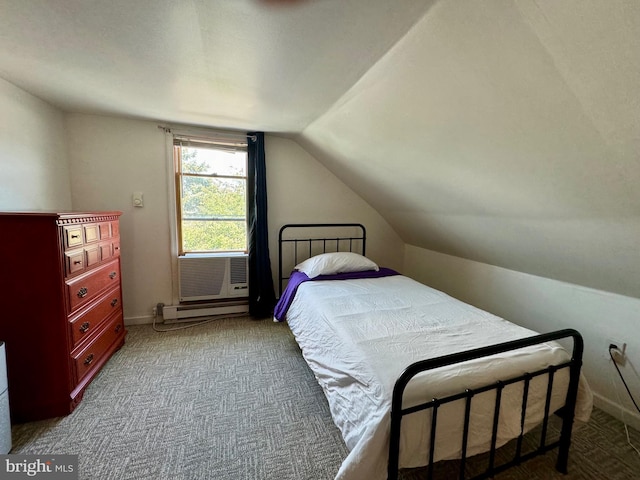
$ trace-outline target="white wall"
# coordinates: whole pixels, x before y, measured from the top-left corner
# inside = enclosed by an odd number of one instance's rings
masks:
[[[310,222],[314,223],[351,222],[364,224],[367,230],[367,256],[382,266],[398,269],[402,266],[404,244],[383,218],[375,210],[297,143],[290,139],[274,136],[267,136],[265,150],[267,167],[268,213],[270,232],[270,252],[273,266],[272,271],[276,282],[277,274],[278,231],[283,224]]]
[[[637,330],[640,325],[640,299],[613,294],[559,281],[531,275],[443,254],[413,246],[406,245],[404,273],[416,280],[443,291],[466,302],[541,333],[566,328],[576,329],[584,338],[585,346],[583,371],[595,393],[595,404],[618,418],[622,417],[619,405],[625,408],[624,417],[628,423],[640,429],[640,416],[632,412],[634,408],[608,356],[607,349],[610,340],[626,342],[628,361],[621,369],[633,393],[640,391],[640,337]],[[617,399],[616,391],[620,394],[621,403]]]
[[[159,301],[172,302],[168,181],[166,138],[155,122],[79,114],[66,114],[0,78],[0,210],[123,210],[121,233],[125,317],[128,324],[150,322],[151,308]],[[366,224],[369,236],[368,255],[380,264],[401,270],[409,276],[512,321],[541,332],[568,327],[577,329],[584,336],[586,349],[584,371],[596,394],[597,405],[619,417],[618,401],[611,383],[613,378],[629,421],[632,408],[605,353],[610,339],[626,342],[628,362],[622,369],[633,391],[639,391],[640,339],[638,335],[640,300],[522,273],[434,252],[403,243],[380,215],[292,139],[266,135],[266,146],[269,199],[270,244],[274,277],[276,273],[277,231],[283,223],[356,221]],[[145,207],[132,207],[131,194],[135,191],[144,192]],[[640,429],[640,418],[636,415],[632,421]]]
[[[151,322],[151,309],[159,302],[173,304],[171,245],[169,216],[168,171],[166,137],[155,122],[71,113],[67,118],[73,208],[83,210],[121,210],[123,304],[126,324]],[[270,247],[274,279],[277,275],[277,234],[282,223],[356,221],[365,223],[372,239],[369,248],[372,258],[386,266],[399,268],[402,261],[402,242],[375,211],[292,140],[267,135],[265,139],[269,204]],[[144,193],[144,208],[133,207],[131,197],[136,190]]]
[[[640,149],[640,2],[627,0],[585,1],[578,0],[436,1],[423,18],[340,99],[301,133],[301,144],[382,215],[408,244],[511,269],[640,298],[638,239],[640,235],[640,163],[637,156]]]
[[[120,226],[123,299],[125,323],[149,322],[152,308],[158,302],[171,303],[172,293],[171,284],[170,242],[167,185],[167,169],[164,132],[158,129],[156,123],[111,117],[77,114],[69,114],[67,120],[72,188],[72,199],[74,210],[119,210],[123,212]],[[144,207],[140,208],[132,205],[132,192],[144,192]]]
[[[0,210],[66,210],[71,208],[71,202],[64,119],[62,112],[0,78]]]

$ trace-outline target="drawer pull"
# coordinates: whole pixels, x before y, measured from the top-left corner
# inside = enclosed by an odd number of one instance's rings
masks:
[[[84,365],[90,365],[92,362],[94,358],[94,354],[89,354],[84,361]]]
[[[78,265],[82,263],[82,261],[80,260],[75,260],[73,263],[74,265]]]
[[[78,291],[77,296],[80,298],[85,298],[88,293],[88,289],[85,287],[83,287]]]
[[[115,333],[119,333],[122,328],[122,326],[123,325],[120,324],[116,325],[115,329]]]
[[[121,248],[119,246],[115,246],[114,248],[115,250],[119,250]]]
[[[79,234],[71,234],[71,238],[74,239],[75,239],[79,238]]]
[[[85,322],[80,326],[79,330],[81,333],[85,333],[90,327],[90,322]]]
[[[111,301],[111,306],[114,307],[118,304],[118,300],[119,299],[115,298]]]
[[[109,274],[109,278],[113,279],[116,278],[117,274],[118,273],[114,271]]]

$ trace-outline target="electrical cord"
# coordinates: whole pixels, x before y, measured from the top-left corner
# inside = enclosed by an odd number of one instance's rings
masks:
[[[208,318],[198,321],[195,323],[188,323],[190,324],[169,328],[165,328],[161,329],[157,327],[156,323],[158,315],[159,314],[155,313],[153,319],[152,328],[157,332],[167,332],[181,330],[205,324],[211,322],[215,318]]]
[[[640,408],[636,402],[623,376],[613,356],[612,351],[614,349],[618,349],[617,345],[611,344],[609,347],[609,354],[613,363],[614,367],[616,368],[617,372],[623,383],[629,396],[631,399],[636,409],[640,413]]]
[[[617,399],[620,406],[620,410],[626,435],[627,441],[633,450],[640,455],[640,451],[631,441],[629,432],[628,427],[624,418],[624,410],[622,407],[622,402],[614,381],[614,377],[610,376],[613,389],[616,394]],[[622,374],[617,365],[617,363],[614,358],[612,352],[613,349],[618,349],[617,345],[611,344],[609,347],[609,354],[618,374],[620,377],[635,407],[640,411],[636,402],[632,395],[626,382]]]
[[[168,332],[186,329],[206,324],[218,319],[244,316],[247,314],[237,314],[221,315],[209,317],[198,321],[191,322],[188,324],[170,328],[162,329],[158,328],[156,324],[157,319],[158,315],[157,310],[153,317],[152,328],[157,332]]]

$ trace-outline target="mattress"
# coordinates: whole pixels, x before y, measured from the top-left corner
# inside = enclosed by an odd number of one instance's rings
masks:
[[[333,418],[350,451],[335,479],[385,479],[388,455],[391,398],[395,381],[406,367],[416,361],[535,335],[537,333],[464,303],[404,276],[329,281],[311,281],[300,284],[286,314],[286,319],[305,359],[325,393]],[[421,373],[411,381],[405,393],[405,406],[503,380],[568,360],[570,355],[557,343],[552,342]],[[427,457],[430,422],[425,411],[404,420],[401,435],[400,464],[402,468],[423,466]],[[464,404],[455,402],[439,409],[435,461],[460,458]],[[495,393],[487,392],[473,398],[467,456],[474,455],[489,450]],[[510,385],[503,393],[498,435],[498,446],[519,435],[522,385]],[[532,428],[543,419],[547,380],[546,376],[533,379],[529,392],[525,430]],[[581,377],[576,414],[576,420],[588,421],[592,406],[592,395],[585,381]],[[557,372],[552,393],[552,411],[562,406],[569,374],[565,369]]]

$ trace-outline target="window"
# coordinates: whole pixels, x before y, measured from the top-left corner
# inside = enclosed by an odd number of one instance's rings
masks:
[[[220,142],[184,137],[174,137],[174,157],[176,188],[177,226],[179,255],[190,253],[233,252],[247,252],[247,153],[246,142]]]

